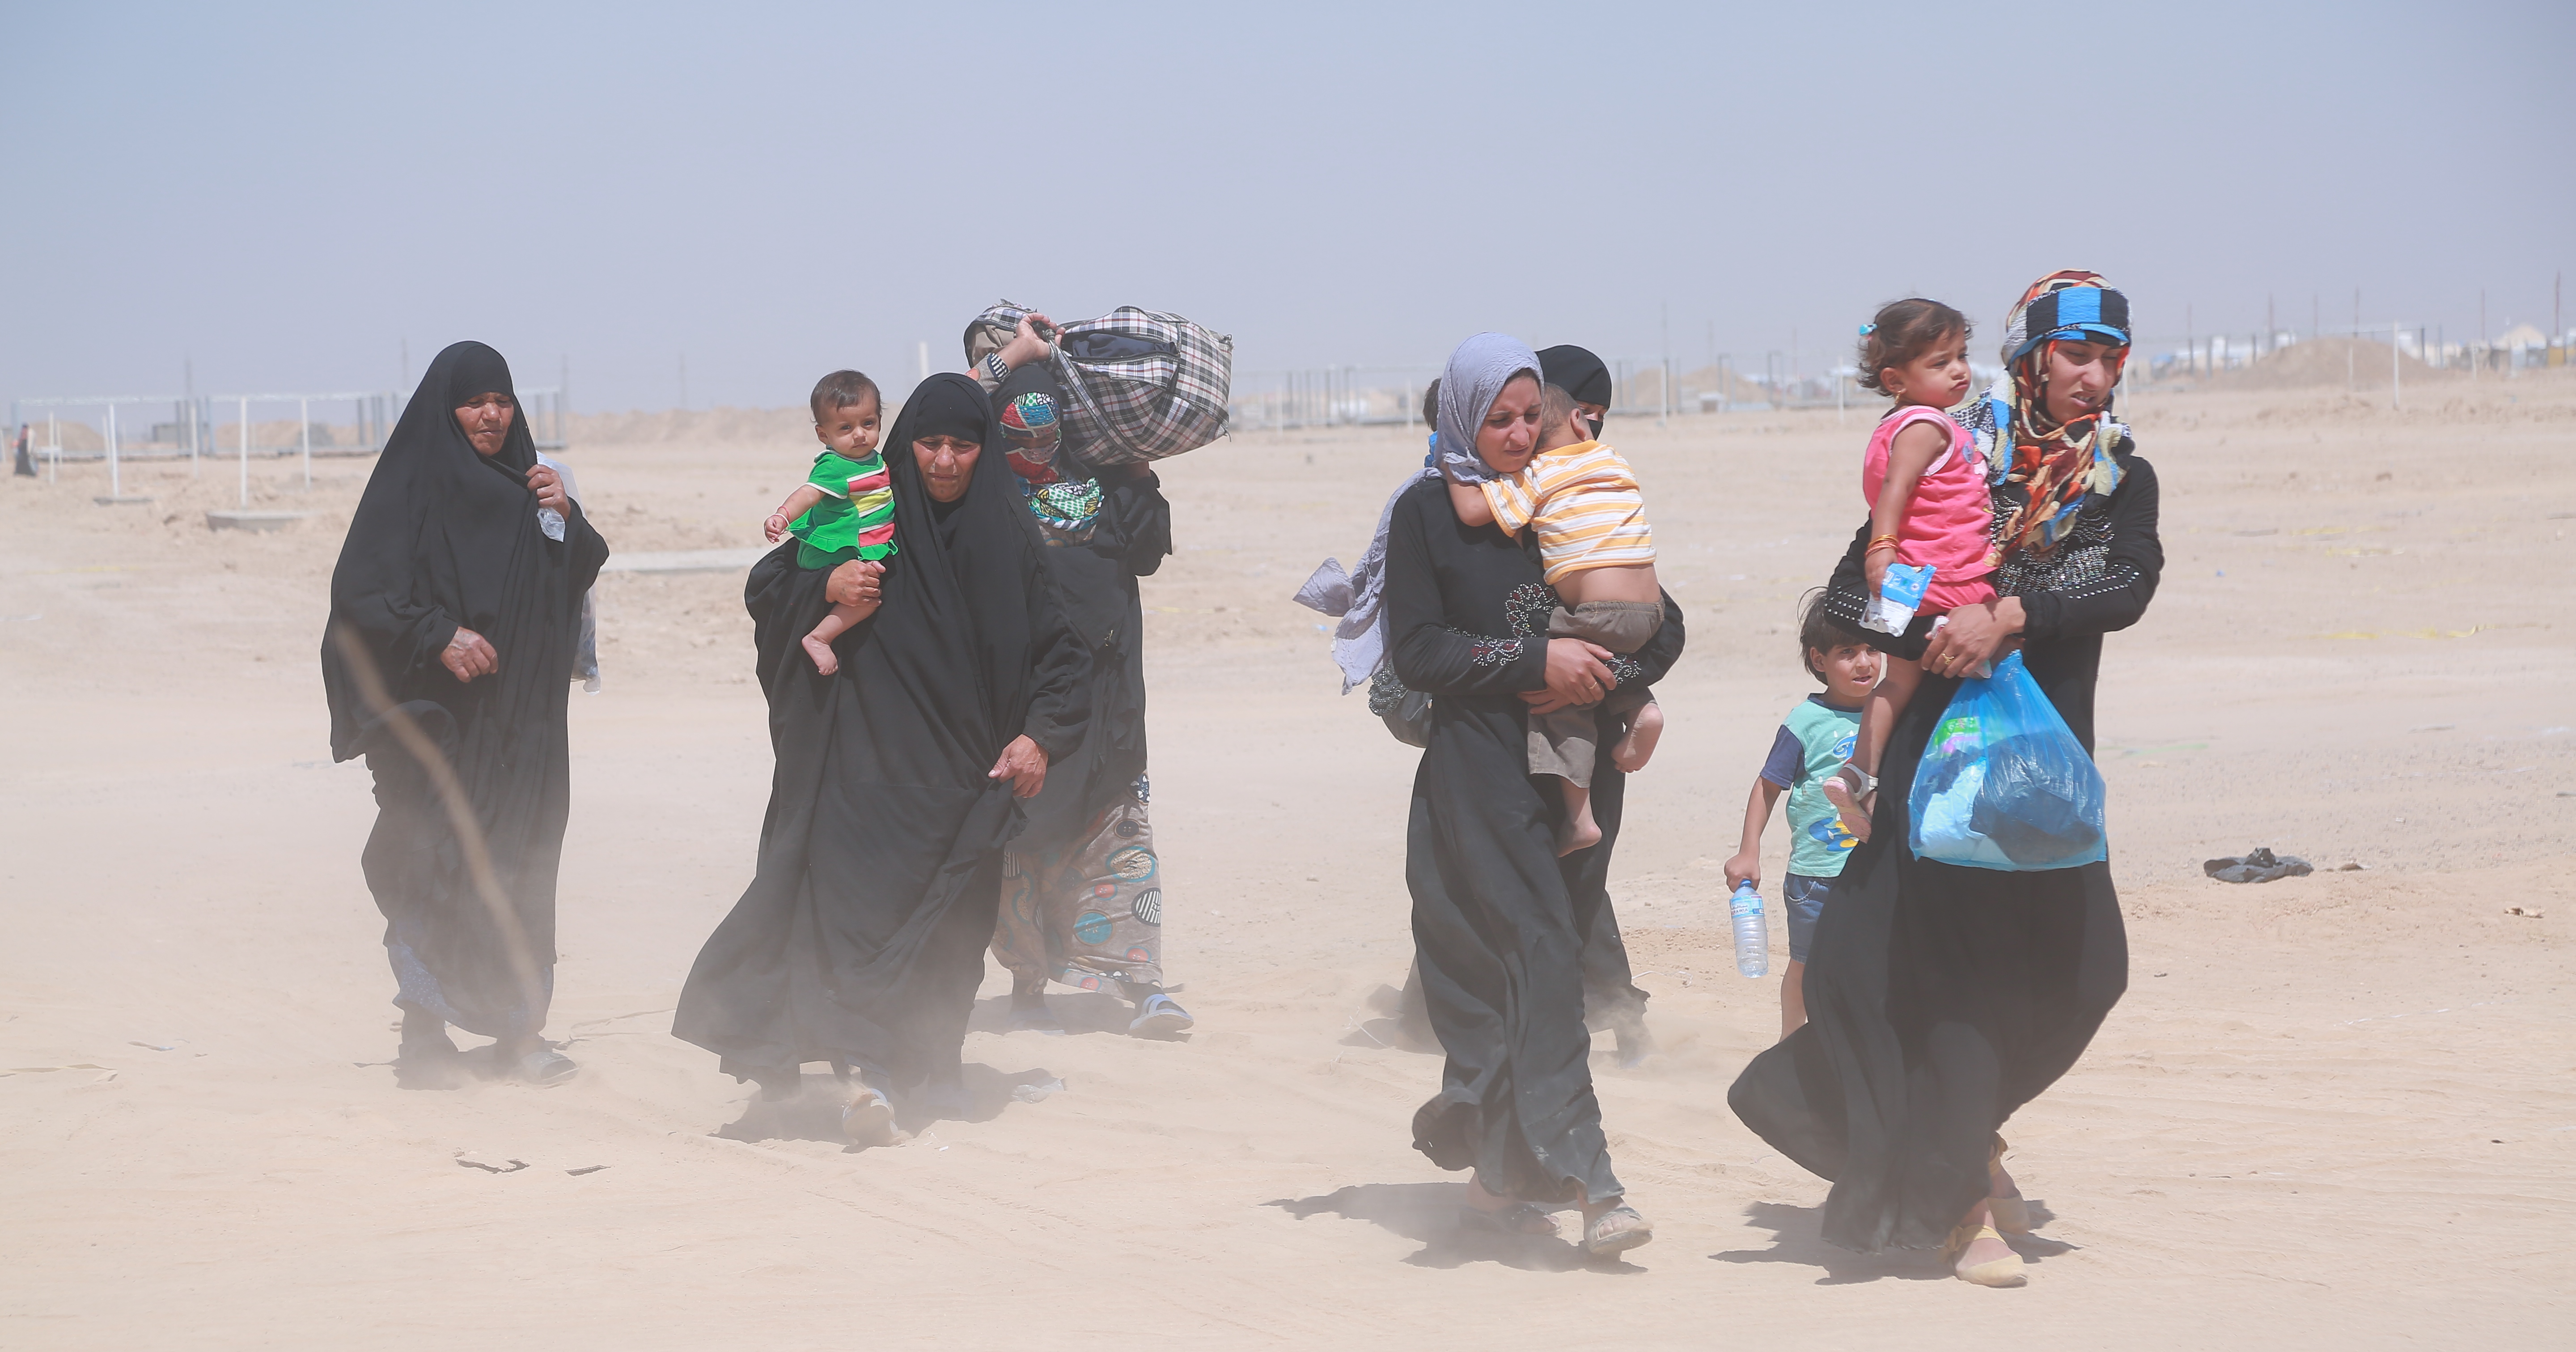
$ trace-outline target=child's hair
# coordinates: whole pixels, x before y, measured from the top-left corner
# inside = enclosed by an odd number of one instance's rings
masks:
[[[1921,357],[1937,343],[1955,333],[1965,339],[1973,330],[1963,313],[1938,301],[1911,297],[1881,306],[1871,324],[1863,330],[1859,346],[1857,383],[1870,390],[1885,393],[1880,374],[1885,368],[1903,366]]]
[[[1543,384],[1540,411],[1541,438],[1551,435],[1570,421],[1577,406],[1576,399],[1567,391],[1556,384]]]
[[[1836,647],[1864,640],[1862,635],[1829,612],[1827,605],[1827,589],[1820,587],[1809,591],[1801,601],[1799,637],[1801,661],[1810,674],[1821,682],[1827,679],[1814,658],[1818,652],[1829,652]]]
[[[1440,380],[1436,377],[1426,387],[1421,411],[1423,424],[1436,430],[1438,423],[1438,415]]]
[[[832,410],[857,406],[874,399],[882,410],[882,395],[875,381],[861,372],[845,369],[832,372],[821,379],[810,396],[809,405],[818,425]]]

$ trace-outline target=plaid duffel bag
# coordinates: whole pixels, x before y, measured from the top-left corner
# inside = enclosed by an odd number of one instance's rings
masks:
[[[1062,326],[1052,337],[1051,358],[1069,405],[1061,411],[1067,444],[1082,461],[1093,466],[1140,463],[1171,457],[1207,445],[1228,430],[1232,340],[1178,315],[1123,305],[1106,316]],[[987,309],[969,328],[970,351],[979,332],[1004,341],[1028,309],[1006,301]]]

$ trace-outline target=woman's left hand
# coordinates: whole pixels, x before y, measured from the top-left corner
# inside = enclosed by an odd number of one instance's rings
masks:
[[[1928,674],[1950,677],[1973,676],[2007,650],[2017,638],[2026,620],[2018,597],[2005,597],[1949,611],[1948,621],[1932,634],[1920,664]]]
[[[1569,638],[1554,638],[1547,641],[1545,675],[1547,690],[1573,706],[1590,705],[1603,697],[1618,683],[1606,663],[1614,655],[1611,650],[1584,640]]]
[[[988,778],[1010,780],[1014,796],[1024,799],[1034,797],[1042,790],[1048,767],[1047,753],[1025,734],[1016,738],[1007,746],[988,774]]]
[[[568,499],[558,473],[550,466],[539,464],[529,470],[527,476],[528,487],[536,494],[539,506],[560,513],[567,512]]]
[[[1551,689],[1543,688],[1538,690],[1518,692],[1520,698],[1530,706],[1528,711],[1532,716],[1549,714],[1575,705],[1573,701]]]

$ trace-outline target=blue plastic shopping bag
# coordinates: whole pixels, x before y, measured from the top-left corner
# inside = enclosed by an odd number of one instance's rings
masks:
[[[2006,871],[2059,869],[2107,859],[2103,781],[2092,759],[2028,673],[2018,651],[1997,664],[1990,679],[1964,679],[1940,719],[1918,765],[1909,797],[1912,849],[1918,857],[1944,863]]]

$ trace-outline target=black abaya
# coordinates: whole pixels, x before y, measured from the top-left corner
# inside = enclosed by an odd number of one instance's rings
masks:
[[[1092,651],[1091,713],[1086,736],[1064,764],[1051,766],[1046,790],[1025,805],[1028,827],[1015,849],[1044,851],[1066,848],[1106,807],[1132,796],[1134,783],[1147,771],[1142,605],[1138,578],[1154,574],[1171,550],[1171,510],[1155,474],[1116,467],[1099,476],[1101,507],[1080,538],[1050,538],[1045,554],[1069,623]],[[1043,393],[1063,408],[1063,392],[1044,363],[1021,367],[991,395],[996,409],[1023,391]]]
[[[1544,686],[1547,614],[1557,603],[1530,545],[1493,528],[1460,524],[1441,481],[1425,479],[1399,498],[1390,527],[1386,600],[1391,659],[1405,686],[1433,694],[1432,729],[1415,780],[1409,819],[1407,869],[1422,991],[1446,1058],[1442,1089],[1414,1117],[1415,1145],[1443,1169],[1474,1168],[1486,1189],[1532,1201],[1605,1200],[1621,1192],[1608,1158],[1588,1062],[1590,1035],[1584,1024],[1584,938],[1600,918],[1581,856],[1559,860],[1554,847],[1562,796],[1527,770],[1527,708],[1517,693]],[[1680,650],[1680,611],[1666,598],[1668,624],[1629,679],[1656,680]]]
[[[332,577],[332,620],[321,653],[335,761],[364,755],[374,776],[380,815],[362,857],[366,879],[387,922],[386,942],[399,987],[397,1003],[485,1036],[525,1036],[542,1028],[551,991],[557,871],[569,797],[566,709],[583,599],[609,551],[576,502],[566,504],[561,541],[548,538],[525,475],[537,459],[524,414],[515,418],[498,454],[478,456],[452,411],[477,394],[514,391],[499,353],[471,342],[452,345],[434,359],[371,474]],[[460,625],[484,636],[499,656],[499,672],[460,684],[439,659]],[[489,890],[472,865],[476,840],[460,839],[432,767],[414,753],[427,745],[452,773],[490,866]]]
[[[1820,920],[1803,982],[1810,1023],[1754,1059],[1733,1086],[1729,1103],[1750,1128],[1793,1161],[1831,1181],[1822,1234],[1832,1243],[1861,1251],[1935,1247],[1988,1189],[1988,1154],[2000,1124],[2071,1068],[2126,987],[2125,933],[2107,862],[2054,871],[2012,873],[1945,865],[1911,857],[1907,802],[1916,764],[1958,682],[1928,674],[1888,736],[1870,840],[1851,854]],[[2093,746],[2093,700],[2104,633],[2135,623],[2153,595],[2162,566],[2156,481],[2151,465],[2122,451],[2123,482],[2108,496],[2088,499],[2075,532],[2047,564],[2025,563],[2002,579],[2025,606],[2025,666],[2088,750]],[[1859,567],[1869,527],[1862,526],[1833,581],[1826,604],[1854,630],[1867,592]],[[1918,656],[1922,632],[1885,645]]]
[[[1063,617],[1033,523],[1010,497],[1004,453],[990,428],[983,392],[964,376],[934,375],[913,393],[885,445],[896,505],[896,554],[884,576],[882,608],[840,638],[840,672],[818,676],[799,642],[826,611],[826,571],[797,568],[792,544],[756,564],[746,586],[777,761],[755,879],[704,946],[687,979],[674,1023],[675,1035],[721,1055],[722,1068],[740,1078],[784,1078],[810,1060],[849,1063],[885,1085],[952,1082],[995,920],[1000,853],[1023,819],[1008,783],[987,775],[1009,741],[1025,733],[1055,762],[1080,743],[1089,706],[1087,652]],[[950,505],[929,500],[910,443],[971,401],[987,437],[964,497]]]

